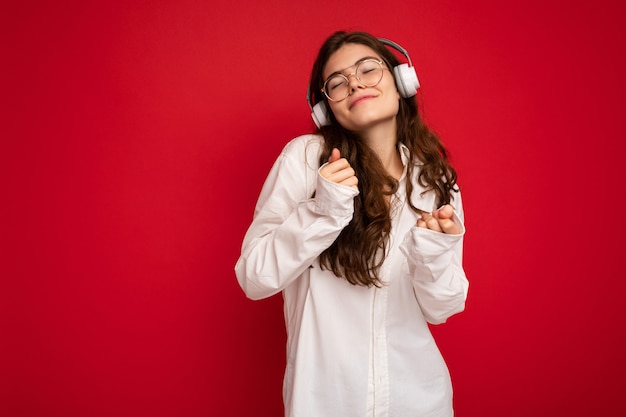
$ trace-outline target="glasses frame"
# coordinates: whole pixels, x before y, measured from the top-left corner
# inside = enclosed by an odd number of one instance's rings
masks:
[[[366,87],[373,87],[379,84],[382,79],[384,75],[384,71],[386,68],[384,61],[373,58],[368,58],[358,62],[355,67],[354,72],[346,75],[340,72],[332,75],[326,79],[321,90],[328,100],[335,102],[339,102],[345,100],[350,94],[350,88],[347,87],[346,94],[343,98],[339,99],[332,99],[327,92],[327,85],[330,80],[338,76],[343,78],[345,80],[345,84],[349,87],[349,77],[354,75],[358,82],[362,85]],[[368,62],[374,62],[378,64],[381,70],[381,76],[376,82],[372,84],[368,84],[364,83],[358,75],[358,71],[361,64],[365,63]]]

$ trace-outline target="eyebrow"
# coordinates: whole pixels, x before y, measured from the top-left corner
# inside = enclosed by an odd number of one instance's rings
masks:
[[[371,56],[368,56],[361,58],[358,60],[352,65],[348,67],[341,70],[336,71],[328,75],[325,79],[327,80],[334,76],[334,75],[341,74],[350,68],[354,67],[365,60],[372,59],[379,61],[381,61],[381,59],[377,57]]]

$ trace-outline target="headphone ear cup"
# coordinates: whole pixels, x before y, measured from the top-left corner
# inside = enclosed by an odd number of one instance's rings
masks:
[[[401,64],[393,68],[394,77],[399,91],[401,96],[405,98],[411,97],[415,95],[420,85],[414,67],[409,65],[405,63],[406,64]]]
[[[320,102],[313,106],[311,115],[317,127],[320,128],[330,124],[330,119],[328,114],[328,110],[324,102]]]

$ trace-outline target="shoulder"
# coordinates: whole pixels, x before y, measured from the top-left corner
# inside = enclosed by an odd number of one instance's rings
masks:
[[[284,147],[281,153],[281,158],[286,158],[298,162],[305,162],[307,166],[311,166],[316,171],[319,167],[319,160],[324,140],[321,135],[313,134],[305,134],[297,137],[289,141]]]
[[[282,154],[293,156],[300,155],[310,150],[316,152],[320,151],[324,140],[321,135],[313,134],[306,134],[294,138],[287,143],[282,150]]]

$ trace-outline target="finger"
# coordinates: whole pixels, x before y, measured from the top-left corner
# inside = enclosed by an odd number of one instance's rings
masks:
[[[353,169],[348,165],[346,168],[336,171],[330,174],[329,179],[334,182],[339,183],[340,183],[348,179],[353,177],[356,178],[354,169]]]
[[[327,179],[334,182],[340,182],[350,177],[355,175],[355,172],[345,159],[343,158],[339,160],[328,164],[320,170],[320,173]]]
[[[426,227],[431,230],[439,232],[442,232],[442,230],[437,219],[431,215],[426,213],[422,215],[422,218],[426,224]]]
[[[458,234],[460,233],[460,229],[455,222],[449,219],[438,219],[438,221],[439,225],[443,232],[443,233],[450,234]]]
[[[331,163],[339,159],[340,157],[340,152],[337,148],[333,148],[328,160],[330,164]]]
[[[320,173],[326,178],[333,181],[335,180],[332,177],[343,170],[347,169],[351,169],[350,165],[345,158],[341,158],[328,163],[320,169]],[[329,161],[332,157],[332,154],[329,159]]]
[[[447,204],[436,210],[433,212],[433,216],[439,219],[450,219],[453,217],[454,211],[453,207],[451,205]]]
[[[354,175],[354,171],[350,168],[345,170],[344,170],[337,174],[337,175],[333,181],[339,184],[347,186],[358,189],[358,178]]]
[[[439,209],[433,212],[433,216],[437,219],[440,227],[444,233],[451,234],[460,234],[460,228],[452,219],[454,212],[454,210],[451,205],[448,204],[443,206]]]
[[[337,183],[348,186],[355,188],[358,188],[358,178],[354,175],[351,176],[347,178]]]
[[[421,216],[417,221],[417,227],[423,228],[427,228],[426,223]]]

